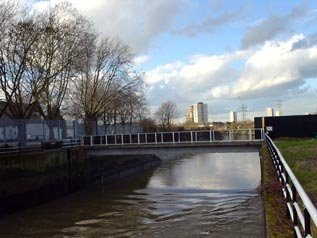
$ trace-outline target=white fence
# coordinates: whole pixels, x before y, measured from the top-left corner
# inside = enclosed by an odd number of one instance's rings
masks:
[[[204,131],[184,131],[164,132],[129,134],[115,134],[95,136],[82,136],[82,145],[87,146],[94,146],[129,145],[146,145],[169,144],[203,143],[224,142],[241,142],[262,141],[264,137],[263,129],[241,129],[237,130],[215,131],[212,130]]]
[[[287,209],[292,222],[295,237],[312,237],[312,226],[316,226],[314,227],[317,228],[317,211],[315,207],[308,196],[295,176],[284,158],[270,137],[266,135],[266,140],[277,174],[279,180],[282,185],[283,194],[286,200]]]

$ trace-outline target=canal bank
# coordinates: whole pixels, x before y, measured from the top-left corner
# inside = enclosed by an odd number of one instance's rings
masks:
[[[159,165],[161,161],[156,155],[120,155],[102,156],[86,158],[84,148],[70,148],[72,149],[50,150],[35,152],[1,155],[0,158],[0,177],[1,181],[0,186],[0,215],[2,215],[34,206],[66,195],[79,190],[92,182],[99,181],[106,183],[140,172]]]
[[[294,237],[290,220],[286,214],[286,206],[281,191],[281,186],[277,178],[276,172],[271,158],[270,157],[267,146],[263,144],[262,153],[263,165],[262,172],[262,182],[261,191],[263,195],[264,203],[266,231],[266,238],[290,238]]]

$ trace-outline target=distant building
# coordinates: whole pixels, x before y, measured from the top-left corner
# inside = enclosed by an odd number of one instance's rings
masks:
[[[267,116],[271,117],[274,116],[274,109],[270,107],[268,108],[267,109]]]
[[[208,122],[208,113],[207,104],[204,104],[203,102],[199,102],[191,106],[187,107],[186,112],[186,122],[190,123],[203,124],[207,124]]]
[[[230,111],[229,116],[229,122],[233,123],[237,122],[237,112],[233,111]]]
[[[275,116],[280,117],[278,116],[282,116],[282,112],[280,110],[276,110]]]
[[[193,106],[188,106],[190,107],[187,107],[185,115],[186,121],[186,122],[190,123],[193,123],[194,122],[193,111]]]

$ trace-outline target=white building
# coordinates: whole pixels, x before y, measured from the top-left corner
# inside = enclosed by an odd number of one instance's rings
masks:
[[[208,122],[208,113],[207,104],[201,103],[203,102],[199,102],[191,106],[189,106],[186,110],[186,120],[187,122],[191,122],[199,124],[207,124]]]
[[[194,122],[193,111],[193,106],[188,106],[190,107],[187,107],[185,115],[186,121],[187,122]]]
[[[274,116],[274,109],[270,107],[268,108],[267,109],[267,116],[271,117]]]
[[[237,112],[233,111],[230,111],[229,116],[229,122],[233,123],[237,122]]]

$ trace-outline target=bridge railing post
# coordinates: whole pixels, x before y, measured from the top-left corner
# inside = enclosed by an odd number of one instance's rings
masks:
[[[252,132],[250,128],[249,131],[249,141],[252,141]]]
[[[155,144],[157,144],[157,132],[155,132]]]
[[[232,142],[232,130],[228,130],[228,138],[229,142]]]
[[[191,130],[190,134],[191,132],[191,143],[193,143],[193,132]]]
[[[138,133],[137,136],[138,141],[138,145],[140,145],[140,133]]]
[[[90,139],[90,145],[92,148],[93,144],[93,136],[91,134]]]
[[[173,131],[172,134],[173,144],[175,144],[175,133]]]

